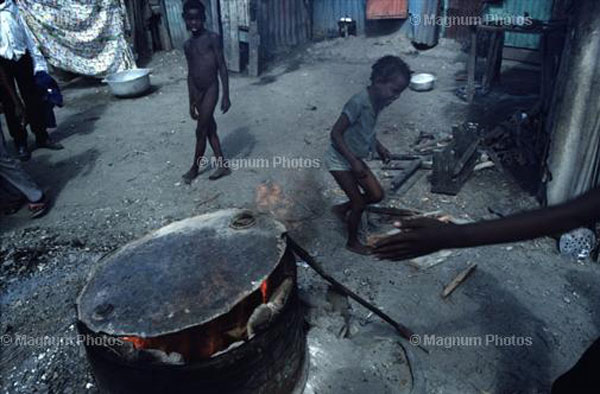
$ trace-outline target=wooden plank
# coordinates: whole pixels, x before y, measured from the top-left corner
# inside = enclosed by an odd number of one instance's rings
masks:
[[[368,205],[366,209],[367,211],[372,213],[385,215],[403,217],[407,217],[416,216],[420,214],[420,212],[412,210],[399,208],[382,206],[374,205]]]
[[[441,152],[434,153],[433,162],[433,171],[431,180],[433,193],[456,195],[472,174],[479,156],[475,154],[480,140],[477,134],[477,127],[475,124],[467,123],[461,126],[453,128],[453,141]]]
[[[413,161],[406,169],[405,171],[394,178],[391,183],[392,191],[394,191],[401,187],[411,176],[415,174],[418,169],[420,168],[422,161],[419,159]]]
[[[475,96],[475,78],[477,55],[477,31],[473,28],[471,31],[471,46],[470,53],[467,65],[468,69],[467,92],[467,102],[472,103]]]
[[[250,76],[254,77],[258,77],[261,71],[260,66],[260,37],[258,25],[258,21],[250,21],[249,44],[249,58],[248,71]]]
[[[500,31],[490,33],[491,35],[486,62],[486,69],[482,83],[482,89],[487,92],[491,88],[492,84],[499,80],[501,67],[503,46],[504,42],[504,32]]]
[[[452,172],[452,176],[455,177],[460,174],[460,173],[471,159],[476,152],[480,142],[478,138],[472,142],[459,159],[454,166]]]
[[[416,155],[406,154],[391,154],[390,157],[391,160],[396,160],[400,161],[407,160],[411,160],[409,161],[420,159],[420,157]]]
[[[219,12],[219,0],[210,0],[210,4],[211,20],[212,24],[211,25],[211,30],[216,33],[220,35],[222,35],[221,24],[221,20]]]
[[[542,61],[540,51],[520,48],[505,46],[503,50],[503,59],[516,61],[524,63],[539,65]]]
[[[239,39],[239,28],[237,16],[237,7],[236,0],[221,0],[221,23],[223,31],[222,35],[224,44],[224,51],[226,63],[229,70],[235,72],[240,72],[241,68],[240,60]]]
[[[238,26],[249,28],[250,24],[250,6],[251,0],[236,0],[237,16],[238,22]]]
[[[445,287],[441,295],[442,298],[446,298],[462,283],[474,272],[478,265],[475,264],[470,266],[466,269],[461,272]]]

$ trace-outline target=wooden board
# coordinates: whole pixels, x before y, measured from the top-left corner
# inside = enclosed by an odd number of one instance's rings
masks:
[[[408,14],[407,0],[368,0],[367,5],[367,20],[386,19],[403,19],[407,18]]]
[[[228,70],[236,72],[240,72],[241,68],[239,44],[239,31],[237,0],[221,0],[221,21],[224,52],[226,62]]]

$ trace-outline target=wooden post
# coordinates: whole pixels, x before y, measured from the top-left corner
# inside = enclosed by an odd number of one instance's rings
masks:
[[[471,47],[470,54],[468,62],[468,69],[467,94],[467,102],[472,103],[475,96],[475,78],[477,55],[477,30],[473,27],[471,30]]]
[[[239,38],[239,27],[238,22],[236,0],[221,0],[221,18],[222,34],[224,46],[224,54],[228,69],[235,72],[240,72],[240,61]]]
[[[159,28],[162,49],[165,51],[171,51],[173,48],[172,40],[170,35],[166,9],[164,1],[160,1],[159,5],[158,5],[160,13]]]
[[[496,31],[490,31],[490,40],[485,72],[482,83],[482,90],[486,92],[492,87],[492,84],[498,81],[500,76],[504,38],[504,32],[500,30]]]
[[[261,43],[259,26],[258,7],[258,0],[250,0],[250,15],[249,38],[249,57],[248,72],[251,77],[258,77],[260,73],[260,47]]]
[[[211,27],[212,31],[220,35],[222,35],[221,27],[221,23],[219,9],[219,0],[209,0],[210,2],[211,21],[212,23]]]

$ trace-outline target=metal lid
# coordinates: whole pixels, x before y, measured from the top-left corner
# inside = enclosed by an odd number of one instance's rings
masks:
[[[205,323],[229,311],[240,301],[259,288],[262,282],[277,266],[285,251],[285,227],[270,216],[237,209],[229,209],[173,223],[119,249],[102,260],[102,265],[93,275],[78,298],[78,318],[91,330],[117,336],[127,336],[154,337],[176,332]]]

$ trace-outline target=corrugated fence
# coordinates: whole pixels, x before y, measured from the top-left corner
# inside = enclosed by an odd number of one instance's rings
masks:
[[[312,31],[314,39],[319,39],[339,36],[337,23],[341,17],[350,17],[357,22],[357,34],[364,34],[365,30],[366,10],[366,0],[312,0],[313,7],[312,14]]]
[[[310,39],[310,21],[311,17],[309,0],[258,0],[257,16],[259,20],[261,43],[268,57],[278,52],[294,46],[308,42]]]
[[[506,18],[522,17],[526,13],[531,17],[535,19],[546,21],[550,19],[552,14],[553,0],[506,0],[500,5],[490,5],[488,14]],[[540,39],[539,35],[507,32],[506,35],[505,45],[523,48],[537,49],[539,47]]]

